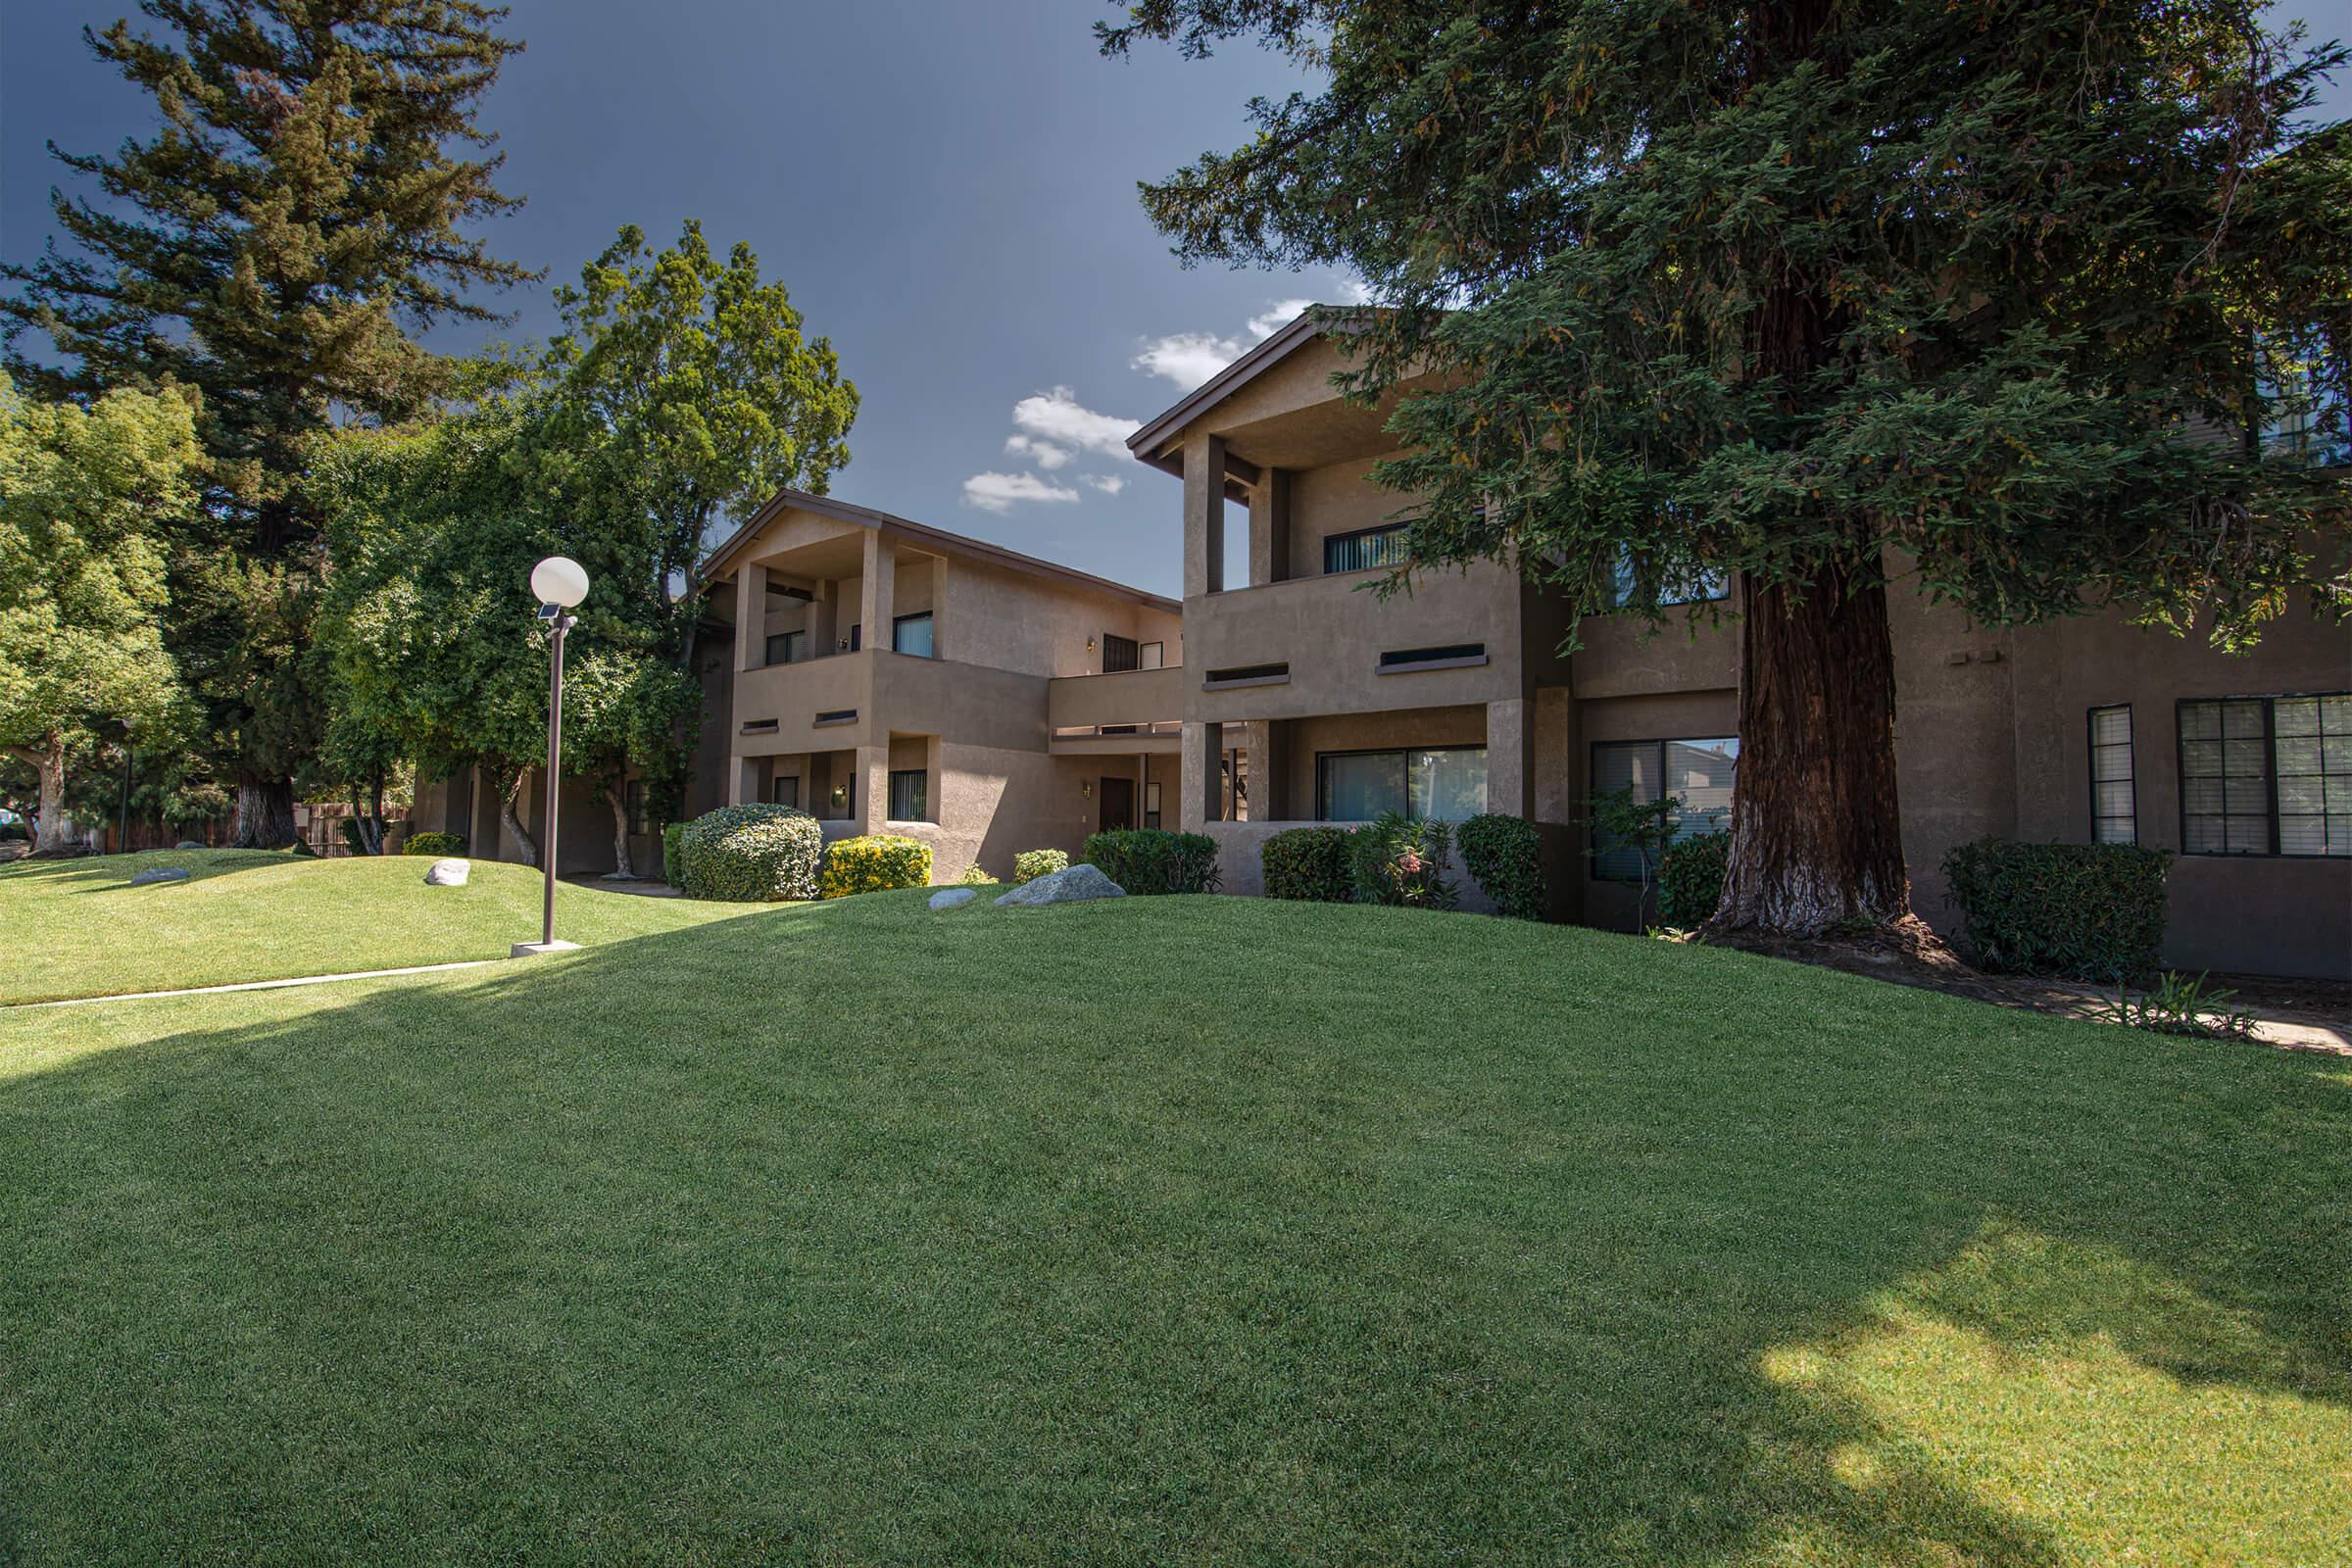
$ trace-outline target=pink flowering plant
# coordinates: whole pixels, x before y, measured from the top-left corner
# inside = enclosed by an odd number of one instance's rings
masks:
[[[1348,849],[1355,901],[1360,903],[1438,909],[1453,909],[1458,898],[1456,885],[1446,876],[1450,847],[1450,825],[1439,820],[1409,818],[1392,811],[1350,834]]]

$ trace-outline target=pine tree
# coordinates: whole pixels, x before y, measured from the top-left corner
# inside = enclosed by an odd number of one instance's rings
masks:
[[[520,44],[497,34],[506,8],[464,0],[145,0],[143,11],[170,33],[133,32],[126,22],[84,36],[94,54],[153,97],[162,129],[107,155],[56,154],[105,199],[53,194],[54,220],[68,241],[29,265],[10,267],[11,366],[25,383],[56,395],[175,384],[201,392],[208,505],[172,539],[172,651],[208,710],[217,765],[238,782],[237,844],[277,848],[293,838],[291,775],[319,743],[324,714],[301,657],[314,605],[321,522],[301,482],[310,445],[337,419],[400,418],[425,406],[447,383],[447,367],[411,335],[438,321],[496,319],[464,291],[529,277],[463,229],[521,205],[492,183],[501,159],[474,121],[477,102]],[[26,327],[49,338],[51,362],[26,354]]]
[[[1108,55],[1156,39],[1198,56],[1236,36],[1262,40],[1319,74],[1319,90],[1251,106],[1258,136],[1143,188],[1146,209],[1188,260],[1356,268],[1381,305],[1345,337],[1357,357],[1343,384],[1367,400],[1413,381],[1390,425],[1406,448],[1378,477],[1414,498],[1413,570],[1495,557],[1597,612],[1626,564],[1653,619],[1679,588],[1720,573],[1740,580],[1741,750],[1729,872],[1713,929],[1799,934],[1908,916],[1894,776],[1888,592],[1924,592],[1997,625],[2105,609],[2239,646],[2300,594],[2342,610],[2347,487],[2253,433],[2341,404],[2352,326],[2352,138],[2299,120],[2346,52],[2270,30],[2255,0],[1701,2],[1502,0],[1143,0],[1100,34]]]

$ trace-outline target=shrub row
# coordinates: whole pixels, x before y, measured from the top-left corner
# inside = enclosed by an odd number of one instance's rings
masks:
[[[818,897],[831,899],[871,892],[927,886],[929,882],[933,857],[930,845],[907,837],[892,835],[867,835],[837,840],[826,851],[819,877]]]
[[[824,840],[816,818],[795,808],[759,802],[716,808],[685,826],[678,836],[679,887],[690,896],[704,899],[752,902],[813,898]]]
[[[402,853],[409,856],[462,856],[466,853],[467,841],[465,836],[445,832],[427,831],[411,834],[405,842]]]
[[[1942,863],[1950,902],[1963,913],[1963,936],[1983,968],[2111,983],[2154,974],[2168,915],[2166,883],[2171,852],[2131,845],[2027,844],[1988,838],[1955,847]]]
[[[1348,902],[1443,909],[1455,908],[1459,889],[1446,875],[1455,829],[1449,823],[1388,814],[1361,828],[1302,827],[1278,832],[1265,841],[1261,854],[1265,893],[1269,898],[1325,902]],[[1503,916],[1543,919],[1548,903],[1540,828],[1524,818],[1488,812],[1459,824],[1459,842],[1466,868]]]
[[[1215,893],[1221,884],[1215,842],[1206,836],[1148,828],[1106,830],[1088,837],[1081,856],[1131,895],[1144,896]]]
[[[1717,832],[1693,835],[1674,842],[1661,858],[1658,876],[1660,920],[1667,926],[1694,928],[1711,918],[1721,899],[1722,886],[1728,868],[1729,833]]]

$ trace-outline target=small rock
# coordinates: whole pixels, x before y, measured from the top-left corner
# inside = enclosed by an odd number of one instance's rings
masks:
[[[977,896],[977,889],[970,887],[951,887],[932,895],[928,902],[929,909],[942,910],[960,906],[973,901]]]
[[[175,844],[175,849],[182,851],[206,849],[205,845],[199,841],[183,840]]]
[[[998,906],[1034,906],[1128,896],[1126,892],[1096,866],[1082,863],[1035,879],[996,899]]]
[[[450,858],[435,860],[426,873],[424,880],[427,886],[462,886],[467,883],[469,872],[469,861],[464,858]]]
[[[175,867],[151,867],[135,873],[128,881],[131,887],[188,880],[190,874],[187,869]]]

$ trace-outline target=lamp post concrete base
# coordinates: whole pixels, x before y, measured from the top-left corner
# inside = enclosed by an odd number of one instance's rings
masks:
[[[510,957],[515,958],[579,950],[580,944],[560,940],[516,943],[511,946]]]

